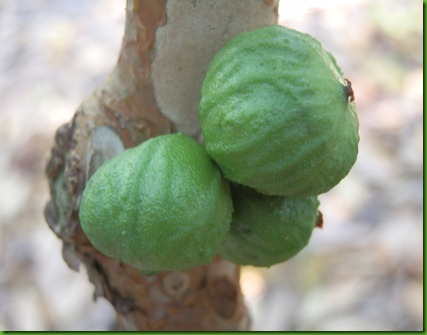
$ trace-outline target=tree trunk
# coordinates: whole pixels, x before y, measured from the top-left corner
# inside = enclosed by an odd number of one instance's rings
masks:
[[[118,63],[104,84],[82,103],[71,121],[58,129],[46,170],[51,192],[51,199],[45,207],[45,216],[50,228],[63,240],[63,258],[72,269],[78,270],[80,263],[84,263],[88,271],[89,278],[95,287],[95,296],[105,296],[117,311],[118,321],[125,330],[245,330],[249,328],[249,319],[243,303],[239,285],[239,267],[218,257],[209,265],[198,267],[185,272],[167,272],[152,276],[143,276],[135,268],[103,255],[93,248],[81,228],[78,215],[81,195],[87,181],[97,168],[109,159],[126,149],[157,135],[179,131],[185,132],[196,138],[201,132],[197,114],[200,90],[204,75],[211,58],[224,42],[241,32],[276,23],[278,0],[193,0],[128,0],[126,6],[126,26]]]

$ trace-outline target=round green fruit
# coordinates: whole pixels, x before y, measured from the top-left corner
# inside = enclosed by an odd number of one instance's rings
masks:
[[[94,247],[104,254],[134,266],[145,273],[165,271],[177,271],[209,263],[212,259],[230,227],[232,208],[231,198],[228,183],[197,141],[186,135],[180,133],[155,137],[134,148],[129,149],[102,165],[90,179],[84,191],[80,211],[81,226]]]
[[[269,196],[261,194],[252,189],[240,186],[232,189],[232,195],[234,207],[234,211],[231,226],[226,241],[219,250],[219,255],[239,265],[250,265],[264,267],[283,262],[294,256],[306,246],[316,225],[319,202],[316,196],[304,198],[291,198],[280,196]]]
[[[209,67],[202,88],[199,112],[206,151],[217,163],[229,180],[254,188],[263,194],[302,197],[321,194],[331,189],[346,176],[355,162],[358,150],[358,122],[355,110],[354,97],[350,82],[346,80],[332,55],[324,50],[319,42],[309,35],[279,26],[270,26],[241,34],[231,40],[216,54]]]

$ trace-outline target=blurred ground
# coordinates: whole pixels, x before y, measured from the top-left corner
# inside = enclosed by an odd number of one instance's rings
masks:
[[[335,55],[345,74],[353,82],[360,125],[360,152],[358,160],[348,177],[329,193],[321,196],[324,228],[314,232],[309,246],[292,260],[268,269],[242,268],[242,285],[256,330],[421,330],[423,326],[423,81],[422,1],[418,0],[297,1],[281,0],[281,24],[312,34]],[[70,119],[81,101],[100,85],[114,65],[120,45],[124,20],[124,0],[57,0],[1,0],[0,6],[0,219],[0,330],[109,330],[114,321],[114,312],[105,300],[92,301],[93,289],[83,268],[78,273],[68,269],[62,259],[60,242],[49,229],[41,214],[49,195],[43,171],[56,128]]]

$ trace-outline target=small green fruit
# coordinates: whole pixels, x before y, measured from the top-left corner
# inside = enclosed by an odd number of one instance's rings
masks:
[[[155,137],[134,148],[129,149],[101,166],[89,181],[83,194],[80,211],[80,218],[83,229],[94,247],[104,254],[134,266],[144,272],[177,271],[209,263],[212,259],[229,229],[231,219],[232,205],[228,183],[209,159],[202,146],[195,140],[184,134],[174,134]]]
[[[346,176],[355,162],[358,150],[358,123],[350,83],[346,80],[332,55],[324,50],[318,41],[309,35],[279,26],[269,26],[239,35],[227,43],[216,55],[210,65],[202,87],[199,110],[206,151],[217,163],[227,178],[237,183],[252,187],[264,194],[302,197],[321,194],[328,191]]]
[[[257,192],[252,189],[240,186],[232,189],[234,211],[230,231],[225,242],[220,249],[219,254],[223,257],[239,265],[250,265],[264,267],[283,262],[294,256],[307,245],[317,221],[317,209],[320,204],[316,196],[296,199],[279,196],[267,196]]]

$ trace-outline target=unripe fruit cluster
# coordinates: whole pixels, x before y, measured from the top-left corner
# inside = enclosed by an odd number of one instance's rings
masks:
[[[313,37],[279,26],[270,26],[239,35],[227,43],[212,60],[203,84],[199,112],[205,146],[184,134],[163,135],[153,138],[107,162],[90,179],[84,192],[81,205],[80,218],[83,229],[94,246],[101,252],[138,268],[145,273],[182,270],[209,263],[216,254],[242,265],[269,266],[287,260],[305,247],[317,222],[318,195],[331,189],[348,173],[356,160],[358,143],[358,123],[350,84],[343,76],[333,57]]]

